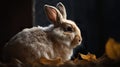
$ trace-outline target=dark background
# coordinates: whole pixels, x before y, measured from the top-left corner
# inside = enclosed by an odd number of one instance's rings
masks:
[[[45,14],[43,8],[44,4],[48,4],[53,5],[55,6],[58,2],[62,2],[65,6],[67,11],[68,17],[68,19],[71,19],[76,22],[76,23],[79,27],[81,30],[83,38],[82,46],[80,46],[74,51],[75,53],[75,55],[79,52],[85,53],[90,52],[96,54],[98,58],[99,57],[104,53],[104,47],[106,42],[109,37],[113,37],[115,39],[120,42],[120,5],[120,1],[118,0],[49,0],[28,0],[5,0],[0,2],[1,4],[0,17],[1,15],[0,26],[0,53],[2,50],[2,48],[4,45],[10,38],[23,29],[27,27],[30,27],[38,25],[45,26],[50,24],[50,22],[49,22],[44,14]],[[33,8],[34,7],[36,8]]]

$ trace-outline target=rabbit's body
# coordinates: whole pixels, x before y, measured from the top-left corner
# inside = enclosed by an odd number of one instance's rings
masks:
[[[73,53],[73,48],[74,48],[79,45],[80,45],[82,40],[81,33],[79,29],[75,23],[73,21],[69,20],[66,19],[66,11],[64,5],[62,3],[58,3],[57,6],[57,8],[53,7],[54,6],[45,5],[45,9],[48,19],[53,23],[47,27],[42,27],[40,26],[27,29],[29,28],[27,28],[17,34],[6,44],[4,49],[5,57],[8,58],[16,58],[23,62],[27,63],[31,63],[41,58],[41,57],[45,57],[47,59],[55,59],[59,57],[61,58],[63,62],[70,60],[71,57]]]
[[[55,36],[54,36],[50,34],[54,32],[51,32],[50,27],[51,29],[53,28],[51,25],[49,28],[48,26],[49,30],[47,30],[47,28],[45,29],[41,27],[35,27],[28,29],[24,29],[24,30],[20,32],[9,41],[6,45],[7,46],[6,49],[8,50],[5,52],[9,54],[7,55],[11,58],[16,58],[22,60],[20,61],[29,62],[35,61],[35,59],[37,59],[41,57],[44,57],[48,59],[54,59],[58,57],[62,57],[60,58],[65,59],[63,61],[69,60],[72,54],[72,49],[70,49],[61,42],[59,43],[60,42],[54,39]],[[52,36],[47,36],[47,35],[51,35]]]

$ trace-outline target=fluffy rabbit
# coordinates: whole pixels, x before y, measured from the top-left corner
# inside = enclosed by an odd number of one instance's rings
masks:
[[[66,10],[64,6],[61,2],[59,2],[56,7],[48,5],[45,5],[44,7],[46,15],[51,22],[52,24],[46,27],[42,27],[40,26],[31,28],[27,28],[23,30],[17,34],[5,45],[4,50],[5,56],[3,56],[7,59],[12,58],[16,58],[25,63],[29,63],[39,59],[42,57],[46,58],[47,59],[54,59],[58,57],[60,57],[61,58],[63,62],[70,60],[71,57],[73,53],[73,48],[81,44],[82,39],[80,30],[77,26],[73,21],[67,19]]]

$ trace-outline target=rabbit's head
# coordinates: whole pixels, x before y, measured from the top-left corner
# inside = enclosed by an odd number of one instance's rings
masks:
[[[62,44],[66,44],[65,45],[71,48],[75,48],[76,46],[81,44],[82,39],[80,30],[76,24],[74,24],[76,23],[72,21],[67,19],[66,10],[64,6],[60,1],[56,6],[56,7],[48,5],[46,5],[44,6],[46,14],[48,18],[54,26],[54,27],[51,32],[53,36],[52,38],[58,42]]]

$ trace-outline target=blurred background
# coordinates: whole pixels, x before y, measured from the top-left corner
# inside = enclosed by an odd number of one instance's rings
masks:
[[[44,10],[43,6],[46,4],[52,5],[55,6],[58,2],[62,2],[65,5],[67,13],[68,19],[70,19],[76,22],[76,23],[81,30],[83,41],[81,45],[74,49],[74,56],[76,57],[79,52],[86,54],[89,52],[95,54],[96,54],[97,57],[99,57],[103,55],[105,49],[104,48],[105,45],[107,40],[111,37],[120,42],[120,1],[118,0],[3,0],[0,2],[2,5],[0,6],[1,8],[1,15],[0,13],[1,18],[0,23],[1,21],[0,28],[0,52],[2,52],[2,48],[9,39],[17,33],[23,29],[27,27],[28,28],[39,25],[42,26],[46,26],[50,24],[44,12]]]

